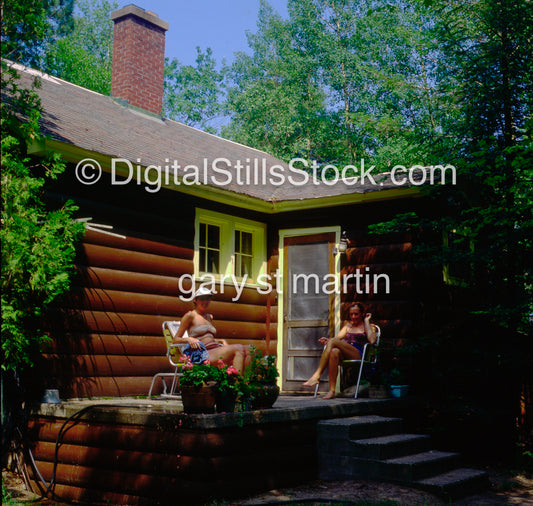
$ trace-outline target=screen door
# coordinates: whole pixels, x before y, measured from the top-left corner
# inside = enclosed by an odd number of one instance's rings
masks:
[[[288,237],[284,238],[284,311],[283,342],[284,372],[283,391],[310,391],[302,387],[302,383],[309,378],[316,368],[323,348],[318,342],[319,337],[332,335],[334,316],[333,312],[334,294],[328,294],[332,287],[329,275],[334,273],[334,258],[332,254],[335,238],[334,233]]]

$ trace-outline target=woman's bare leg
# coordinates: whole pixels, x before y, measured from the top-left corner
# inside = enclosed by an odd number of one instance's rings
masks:
[[[333,346],[329,356],[328,370],[329,378],[329,389],[327,394],[322,398],[326,399],[330,399],[334,398],[338,372],[338,367],[341,360],[354,359],[356,360],[362,358],[359,352],[356,348],[342,340],[338,340]]]
[[[328,368],[329,384],[329,389],[327,394],[322,398],[327,399],[331,399],[335,397],[336,379],[337,381],[338,367],[339,363],[342,356],[341,351],[335,346],[331,351],[329,358]]]
[[[208,351],[211,362],[215,362],[218,360],[222,360],[225,364],[232,365],[242,374],[244,363],[245,353],[244,346],[239,344],[223,346],[209,350]]]
[[[243,370],[247,368],[251,361],[250,346],[248,345],[243,345],[244,359],[244,368]]]
[[[341,341],[337,339],[330,339],[327,343],[323,351],[320,359],[319,364],[316,370],[310,378],[305,382],[303,384],[304,387],[313,387],[318,384],[322,373],[328,365],[329,361],[329,357],[332,349],[336,342]]]

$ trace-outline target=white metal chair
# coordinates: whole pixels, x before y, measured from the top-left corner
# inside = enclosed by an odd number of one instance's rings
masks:
[[[162,330],[167,346],[167,357],[171,365],[175,368],[175,372],[159,373],[155,374],[152,380],[148,396],[151,397],[154,386],[158,378],[163,382],[163,390],[162,397],[175,398],[180,398],[179,391],[179,382],[182,375],[180,367],[183,364],[178,361],[188,343],[173,343],[173,338],[176,334],[180,325],[180,321],[165,321],[162,325]],[[171,383],[170,390],[167,392],[167,384],[165,378],[171,378]],[[186,331],[182,337],[188,337]]]
[[[365,365],[374,365],[377,363],[378,355],[377,351],[379,346],[381,334],[381,330],[379,326],[374,324],[376,328],[376,343],[372,344],[367,342],[364,346],[361,359],[343,360],[339,365],[339,374],[343,375],[343,367],[345,367],[354,364],[360,364],[359,369],[358,376],[354,398],[357,398],[363,371]],[[314,397],[318,396],[319,383],[316,383]]]

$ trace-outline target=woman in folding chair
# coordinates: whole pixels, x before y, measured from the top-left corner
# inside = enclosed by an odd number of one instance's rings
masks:
[[[302,385],[306,387],[316,387],[325,368],[328,367],[329,373],[329,392],[322,398],[327,399],[334,399],[339,363],[343,360],[360,360],[363,352],[364,345],[368,342],[375,344],[377,340],[376,329],[375,325],[370,323],[371,313],[365,313],[365,308],[363,304],[357,302],[350,307],[349,314],[349,321],[343,326],[338,335],[332,338],[323,337],[318,340],[324,347],[318,367],[311,377]]]
[[[184,349],[184,354],[190,356],[192,363],[200,363],[207,359],[213,362],[221,360],[228,365],[232,365],[242,374],[248,356],[247,351],[248,347],[238,344],[228,345],[226,341],[215,339],[216,331],[212,321],[212,315],[206,312],[212,297],[211,291],[204,287],[200,287],[194,294],[194,299],[195,308],[184,315],[181,321],[178,331],[173,339],[174,343],[187,343],[188,347]],[[183,337],[186,331],[189,337]]]

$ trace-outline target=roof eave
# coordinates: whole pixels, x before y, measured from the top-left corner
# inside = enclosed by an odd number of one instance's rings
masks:
[[[266,200],[228,190],[221,187],[206,185],[180,185],[171,184],[160,186],[163,188],[224,204],[267,214],[315,209],[338,206],[385,201],[406,198],[414,198],[423,196],[420,187],[406,187],[387,189],[383,189],[361,193],[348,193],[330,196],[305,198],[294,200]],[[29,153],[40,157],[51,152],[59,152],[67,162],[79,163],[81,160],[90,159],[98,163],[104,172],[111,173],[111,160],[118,156],[104,154],[88,150],[63,141],[48,138],[39,142],[35,141],[27,147]]]

